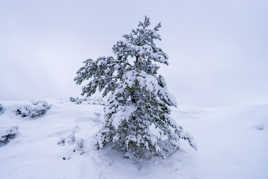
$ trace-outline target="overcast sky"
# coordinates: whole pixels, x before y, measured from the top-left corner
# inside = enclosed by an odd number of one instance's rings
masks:
[[[268,0],[224,0],[220,1],[212,0],[176,0],[172,1],[142,0],[136,1],[120,0],[106,1],[100,0],[94,1],[68,0],[2,0],[0,6],[0,100],[17,99],[41,99],[47,97],[63,97],[76,96],[80,95],[80,90],[73,82],[74,75],[85,59],[101,56],[112,55],[111,47],[124,33],[128,33],[146,15],[150,17],[154,23],[160,21],[163,25],[161,32],[163,40],[160,44],[170,57],[170,65],[162,70],[167,80],[169,89],[176,97],[180,104],[205,105],[221,105],[259,103],[268,103]]]

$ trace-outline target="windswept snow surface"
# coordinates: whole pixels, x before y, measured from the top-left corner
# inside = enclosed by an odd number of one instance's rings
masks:
[[[187,130],[193,135],[198,147],[198,151],[194,151],[186,145],[183,146],[182,150],[165,160],[155,159],[149,161],[137,163],[122,158],[120,154],[110,149],[99,151],[95,150],[95,134],[102,127],[103,119],[102,106],[85,104],[78,105],[62,100],[49,100],[48,103],[52,105],[51,109],[44,116],[34,120],[28,120],[15,115],[14,111],[18,105],[27,103],[23,101],[0,101],[5,108],[5,112],[0,115],[0,127],[3,128],[13,126],[19,126],[19,133],[17,137],[4,146],[0,147],[0,179],[132,179],[136,178],[147,179],[254,179],[268,179],[268,105],[236,106],[229,107],[201,108],[181,106],[181,108],[173,112],[172,116]],[[82,155],[72,153],[70,148],[57,145],[59,140],[71,134],[75,130],[77,134],[85,140],[85,153]],[[70,156],[70,160],[62,160],[62,156]]]

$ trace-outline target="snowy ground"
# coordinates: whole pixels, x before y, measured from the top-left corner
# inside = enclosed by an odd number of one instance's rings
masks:
[[[132,179],[136,178],[149,179],[177,179],[181,178],[186,179],[268,179],[268,105],[236,106],[228,107],[206,108],[196,108],[183,106],[178,110],[174,111],[172,115],[194,136],[198,147],[198,151],[193,151],[189,146],[185,145],[182,151],[178,152],[171,157],[164,160],[157,159],[142,163],[135,163],[122,158],[119,154],[109,149],[102,151],[97,151],[94,146],[95,140],[95,134],[101,126],[103,121],[102,112],[102,106],[85,104],[77,105],[63,100],[55,101],[50,100],[52,107],[45,116],[34,120],[23,119],[15,115],[14,111],[17,105],[27,103],[22,101],[0,101],[5,108],[5,112],[0,115],[0,128],[10,127],[15,125],[19,127],[19,135],[7,145],[0,147],[0,179]],[[57,145],[57,142],[63,137],[70,135],[75,127],[78,129],[78,134],[86,138],[87,151],[83,155],[73,154],[70,160],[62,160],[63,156],[69,155],[68,148]]]

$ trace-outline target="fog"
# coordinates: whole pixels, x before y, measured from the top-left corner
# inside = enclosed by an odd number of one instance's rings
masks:
[[[166,78],[170,92],[174,94],[180,104],[198,105],[202,106],[259,103],[268,103],[268,25],[267,21],[268,15],[268,1],[262,0],[230,0],[220,1],[206,0],[194,1],[188,0],[160,1],[154,0],[140,1],[105,1],[101,0],[95,1],[59,1],[46,0],[40,1],[3,0],[0,5],[0,100],[59,98],[80,95],[80,89],[73,81],[76,72],[84,60],[101,56],[112,55],[112,46],[116,41],[121,39],[123,34],[128,33],[146,15],[150,17],[153,23],[161,22],[163,26],[161,30],[162,38],[160,45],[169,54],[170,65],[161,69]]]

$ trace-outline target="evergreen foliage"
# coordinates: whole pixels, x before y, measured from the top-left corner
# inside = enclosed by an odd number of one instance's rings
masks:
[[[168,56],[162,49],[157,46],[156,42],[161,40],[159,32],[161,25],[160,23],[152,28],[149,18],[145,17],[144,21],[138,23],[138,27],[122,37],[125,38],[117,42],[113,47],[114,57],[110,56],[107,57],[103,56],[95,60],[89,59],[84,62],[84,66],[79,69],[75,79],[76,83],[80,85],[85,81],[88,83],[82,87],[82,95],[89,96],[93,95],[98,89],[107,100],[107,104],[104,109],[105,113],[105,125],[97,135],[98,140],[97,143],[98,148],[101,149],[109,144],[118,150],[124,152],[127,157],[134,159],[147,159],[156,156],[166,157],[178,150],[180,146],[181,140],[187,140],[191,146],[195,148],[191,137],[185,133],[182,127],[177,125],[169,116],[171,106],[175,107],[176,103],[169,93],[163,76],[158,74],[160,64],[168,65]]]

